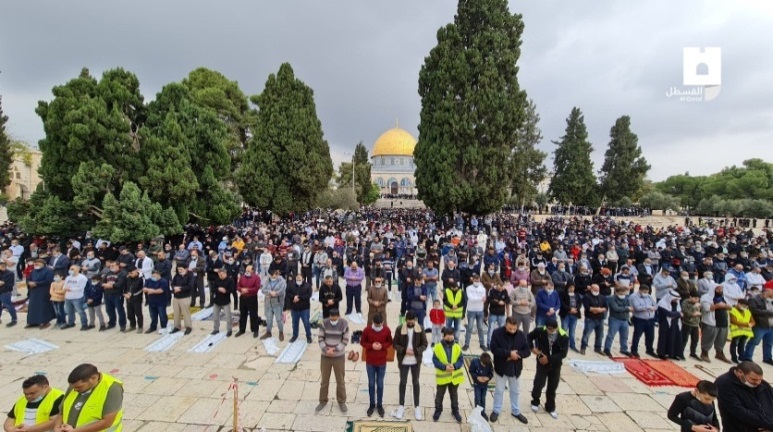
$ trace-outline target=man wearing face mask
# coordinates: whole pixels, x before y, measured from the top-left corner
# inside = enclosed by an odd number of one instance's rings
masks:
[[[158,270],[153,270],[150,278],[146,280],[143,291],[146,295],[148,308],[151,321],[149,328],[145,333],[154,333],[160,320],[160,328],[162,333],[167,328],[168,318],[166,311],[167,300],[170,295],[170,291],[169,282],[163,278]]]
[[[43,375],[35,375],[22,382],[23,395],[19,398],[10,412],[4,424],[4,430],[12,432],[37,432],[50,431],[54,426],[53,418],[59,414],[61,402],[64,398],[64,393],[60,390],[49,386],[49,380]]]
[[[439,419],[443,409],[443,400],[447,390],[451,400],[452,417],[460,424],[462,420],[459,410],[458,397],[458,388],[464,380],[462,350],[460,346],[454,342],[454,334],[453,329],[447,327],[443,329],[443,343],[435,345],[433,349],[433,364],[435,368],[435,375],[437,388],[435,402],[435,410],[433,414],[433,419],[436,423]]]
[[[44,261],[38,258],[34,262],[32,271],[27,279],[28,293],[29,300],[28,304],[27,323],[27,327],[39,326],[41,328],[47,328],[56,316],[53,307],[51,303],[50,286],[54,276],[52,270],[44,265]]]
[[[393,342],[399,370],[399,405],[396,411],[391,414],[395,418],[402,419],[405,411],[405,395],[408,373],[411,373],[414,409],[414,417],[418,422],[424,418],[420,404],[420,385],[419,381],[421,366],[421,361],[424,352],[428,346],[428,340],[421,326],[416,323],[416,315],[411,311],[407,311],[405,317],[405,324],[398,326],[393,337]]]
[[[756,346],[763,342],[763,362],[769,365],[773,366],[773,357],[771,356],[773,348],[773,281],[769,281],[765,283],[762,293],[749,299],[749,308],[751,311],[756,325],[752,328],[754,337],[748,342],[745,349],[744,358],[746,360],[752,359]]]
[[[702,296],[712,291],[716,285],[714,281],[713,273],[711,271],[707,271],[703,273],[703,277],[697,281],[697,290],[699,295]]]
[[[369,306],[367,321],[367,325],[371,325],[373,323],[373,319],[376,314],[380,314],[384,319],[384,323],[386,326],[386,306],[389,299],[387,289],[383,286],[383,277],[374,278],[373,283],[367,291],[367,302]]]
[[[287,284],[284,278],[280,274],[281,270],[276,268],[263,288],[263,292],[265,296],[264,306],[266,317],[266,322],[267,328],[265,333],[260,337],[261,341],[272,337],[272,327],[275,319],[279,332],[279,340],[284,341],[282,313],[284,305]]]
[[[318,341],[321,351],[321,381],[319,399],[319,405],[314,409],[317,413],[323,410],[328,401],[328,393],[331,371],[335,374],[336,384],[336,397],[340,410],[345,414],[348,410],[346,403],[347,398],[345,384],[345,351],[349,341],[350,335],[348,323],[345,319],[341,318],[338,309],[330,309],[330,318],[324,319],[318,331]]]
[[[239,330],[234,337],[238,337],[245,334],[248,316],[249,318],[250,326],[254,339],[259,336],[258,295],[261,285],[261,280],[259,275],[255,273],[253,265],[249,265],[245,268],[245,272],[239,278],[237,285],[237,290],[240,296],[239,307],[240,314],[239,325]]]
[[[481,282],[479,275],[475,274],[472,277],[472,284],[465,289],[466,299],[466,316],[467,322],[465,340],[463,350],[467,352],[471,340],[472,334],[475,329],[473,326],[477,324],[478,337],[480,346],[483,351],[487,350],[486,340],[487,335],[483,328],[484,302],[486,298],[486,291]]]
[[[74,369],[68,377],[69,387],[60,406],[60,414],[54,418],[54,431],[59,432],[74,432],[82,430],[95,431],[121,431],[123,427],[123,383],[115,378],[105,373],[100,373],[94,365],[88,364],[81,364]]]
[[[555,401],[557,388],[559,384],[562,361],[568,353],[569,342],[567,333],[559,327],[556,318],[549,318],[544,326],[535,328],[527,337],[532,354],[536,355],[537,363],[536,372],[533,385],[531,407],[532,411],[536,413],[539,408],[541,393],[547,382],[545,409],[554,419],[558,418]]]
[[[579,268],[578,274],[574,276],[574,282],[576,291],[580,296],[584,296],[588,294],[588,290],[592,283],[592,277],[589,272],[589,267],[581,264]]]
[[[536,307],[536,303],[534,295],[528,287],[526,280],[520,280],[518,285],[515,287],[510,295],[510,303],[512,306],[512,316],[516,321],[519,327],[526,333],[530,328],[532,310]]]
[[[493,400],[493,410],[489,417],[491,422],[496,422],[503,407],[505,386],[509,387],[509,394],[511,415],[524,424],[528,423],[527,418],[520,412],[519,403],[520,385],[519,378],[523,369],[523,359],[528,357],[531,353],[529,343],[525,334],[519,330],[517,322],[513,317],[508,317],[505,323],[505,327],[496,329],[492,334],[491,345],[491,350],[494,360],[495,383],[496,387]]]
[[[608,332],[605,342],[604,350],[604,354],[611,357],[611,348],[615,337],[619,332],[620,342],[620,353],[626,356],[632,356],[628,349],[628,339],[629,325],[628,323],[630,314],[633,310],[628,295],[629,287],[616,287],[615,294],[607,298],[607,305],[609,309]]]
[[[537,307],[535,325],[538,327],[544,326],[548,318],[556,318],[558,313],[560,310],[560,297],[551,282],[549,283],[536,294],[536,303]]]
[[[294,282],[288,284],[286,296],[291,314],[293,335],[290,340],[290,344],[297,340],[299,333],[299,321],[303,322],[307,343],[311,343],[310,310],[310,300],[312,293],[311,282],[305,282],[303,274],[297,273],[294,278]]]
[[[545,268],[545,263],[539,263],[536,269],[531,273],[530,277],[532,293],[536,296],[539,292],[542,289],[550,283],[552,284],[552,280]]]
[[[768,382],[763,379],[763,371],[760,366],[750,361],[743,361],[737,366],[733,367],[726,373],[718,377],[715,381],[718,391],[718,407],[724,431],[741,432],[753,432],[773,430],[773,390]]]
[[[589,342],[590,335],[595,332],[595,336],[594,351],[599,354],[602,354],[602,343],[604,336],[604,319],[607,309],[606,297],[600,295],[600,287],[593,283],[590,288],[590,295],[583,296],[583,303],[585,310],[585,318],[580,353],[584,355]]]
[[[387,360],[387,351],[392,346],[393,342],[391,331],[383,321],[381,314],[376,314],[373,318],[373,322],[363,330],[360,344],[364,350],[367,375],[370,404],[366,414],[370,417],[376,409],[380,417],[384,418],[383,398],[384,382]]]

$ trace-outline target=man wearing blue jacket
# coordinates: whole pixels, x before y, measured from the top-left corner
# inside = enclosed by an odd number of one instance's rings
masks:
[[[611,357],[611,347],[615,337],[619,332],[620,338],[620,353],[626,356],[631,356],[628,346],[629,320],[630,314],[633,310],[629,297],[629,288],[621,286],[615,289],[615,294],[608,297],[607,302],[609,312],[608,327],[608,333],[605,341],[604,354]]]
[[[162,332],[167,328],[168,318],[166,311],[167,300],[171,294],[168,280],[161,277],[161,271],[157,269],[152,272],[151,278],[145,280],[144,291],[147,301],[151,323],[148,329],[144,333],[152,333],[156,331],[158,322],[160,321],[160,328]]]
[[[536,295],[535,301],[537,306],[536,319],[535,323],[536,327],[544,326],[547,319],[551,318],[556,319],[561,305],[559,294],[556,292],[552,283],[548,283],[545,288],[540,290]]]

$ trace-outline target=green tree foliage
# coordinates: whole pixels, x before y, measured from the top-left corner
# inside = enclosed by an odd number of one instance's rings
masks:
[[[93,232],[95,236],[108,239],[114,242],[123,242],[141,240],[149,240],[162,234],[168,235],[181,232],[182,228],[174,212],[170,209],[163,210],[161,205],[150,200],[148,194],[141,191],[137,185],[127,180],[123,185],[119,198],[108,192],[103,201],[103,211],[101,219],[96,223]]]
[[[9,118],[3,113],[2,102],[2,96],[0,96],[0,192],[4,190],[11,183],[10,170],[13,160],[13,152],[11,146],[11,141],[6,132],[5,126]]]
[[[377,183],[372,183],[369,191],[363,202],[364,205],[370,205],[374,203],[379,199],[381,192],[380,188]]]
[[[9,220],[17,223],[21,221],[29,212],[31,208],[31,202],[28,200],[22,200],[20,197],[14,200],[7,203],[7,215]]]
[[[335,210],[339,209],[348,210],[356,210],[360,207],[353,193],[352,193],[351,188],[345,189],[328,189],[319,194],[317,198],[316,207]]]
[[[484,214],[499,210],[505,202],[512,184],[513,174],[511,169],[513,153],[518,141],[518,131],[525,119],[526,95],[520,88],[517,77],[523,24],[521,16],[510,14],[507,0],[460,0],[454,22],[440,29],[437,34],[438,43],[426,58],[419,75],[419,92],[422,104],[418,142],[415,150],[416,182],[420,200],[440,214],[456,211]]]
[[[355,147],[354,155],[353,159],[354,159],[355,164],[360,165],[370,164],[369,152],[361,140]]]
[[[543,139],[539,125],[540,117],[536,109],[536,104],[530,99],[526,108],[526,119],[522,126],[518,129],[516,137],[516,145],[513,150],[512,169],[513,176],[511,193],[513,197],[512,201],[520,205],[530,205],[537,195],[537,187],[547,174],[547,170],[543,163],[547,154],[535,148]]]
[[[643,156],[641,148],[638,144],[638,136],[631,131],[630,116],[623,116],[617,119],[610,132],[610,141],[600,173],[600,189],[601,195],[611,202],[618,202],[622,197],[636,196],[642,187],[645,176],[651,167]]]
[[[190,98],[194,104],[213,110],[226,125],[229,132],[226,147],[234,162],[234,167],[238,166],[238,162],[247,143],[250,130],[255,121],[255,111],[250,109],[247,97],[239,87],[237,82],[230,80],[220,73],[206,68],[201,67],[191,72],[187,78],[183,79],[182,83],[190,92]]]
[[[596,179],[593,172],[593,164],[590,158],[593,148],[589,141],[583,115],[579,108],[574,107],[566,121],[567,125],[564,136],[558,141],[552,142],[559,147],[555,150],[554,161],[554,173],[549,188],[549,193],[559,204],[565,204],[596,206],[598,201]]]
[[[364,204],[367,197],[371,189],[371,168],[370,164],[363,164],[357,163],[354,168],[355,184],[355,189],[358,203]],[[346,162],[340,164],[336,179],[337,187],[343,189],[345,188],[352,189],[352,176],[353,172],[352,167],[352,163]]]
[[[20,205],[13,212],[14,218],[25,232],[48,236],[55,235],[73,235],[84,231],[90,228],[90,219],[82,217],[71,202],[65,201],[47,191],[41,183],[31,196],[26,211],[21,218],[17,217],[24,207]]]
[[[679,200],[669,195],[657,191],[653,191],[643,196],[639,199],[639,205],[644,208],[655,210],[667,210],[680,211],[680,205]]]
[[[702,199],[695,209],[695,213],[700,215],[722,217],[740,217],[763,218],[769,218],[773,217],[773,205],[770,201],[759,199],[748,199],[730,200],[724,199],[716,195]]]
[[[243,197],[248,204],[283,214],[291,210],[305,210],[313,207],[319,194],[327,189],[328,182],[334,172],[328,144],[324,139],[321,124],[317,116],[312,89],[296,78],[290,64],[284,63],[276,74],[270,74],[263,93],[250,99],[259,107],[256,129],[236,176],[236,182]]]

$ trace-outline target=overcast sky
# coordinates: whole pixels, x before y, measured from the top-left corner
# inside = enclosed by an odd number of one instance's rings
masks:
[[[217,1],[179,0],[87,1],[83,0],[53,1],[3,0],[0,17],[0,92],[13,137],[35,144],[43,135],[42,122],[34,111],[38,101],[52,99],[51,88],[77,76],[84,65],[98,78],[104,70],[120,66],[137,74],[146,100],[153,99],[164,84],[184,78],[192,69],[202,66],[220,71],[250,95],[262,92],[268,74],[276,72],[282,62],[291,62],[297,76],[314,89],[317,109],[335,163],[345,160],[360,139],[370,148],[377,137],[399,119],[399,125],[418,137],[420,101],[417,91],[418,72],[435,41],[438,28],[453,20],[457,2],[450,0],[345,0]],[[592,156],[598,170],[616,117],[627,114],[652,169],[649,176],[656,181],[678,173],[707,174],[756,156],[773,162],[773,1],[769,0],[560,0],[511,1],[510,11],[523,14],[525,25],[518,81],[538,107],[544,139],[540,148],[551,153],[565,128],[565,120],[573,106],[581,107],[595,151]],[[722,91],[714,101],[685,103],[665,96],[671,86],[682,88],[682,49],[686,46],[722,47]]]

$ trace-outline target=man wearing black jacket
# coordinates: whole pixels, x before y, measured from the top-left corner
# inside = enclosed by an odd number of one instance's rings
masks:
[[[108,319],[108,324],[106,328],[109,329],[116,327],[116,315],[121,332],[126,330],[126,312],[124,308],[124,293],[127,292],[126,273],[119,265],[116,261],[108,261],[109,272],[105,276],[102,286],[104,290],[104,302]]]
[[[144,324],[142,307],[143,303],[143,294],[144,282],[140,275],[139,269],[130,264],[128,269],[127,288],[125,293],[127,314],[130,326],[128,331],[132,331],[136,329],[138,333],[143,333],[143,326]]]
[[[768,382],[763,379],[763,371],[760,366],[750,361],[743,361],[737,366],[733,367],[726,373],[718,377],[715,382],[718,392],[718,407],[722,422],[722,430],[732,432],[755,432],[769,430],[773,430],[773,390]]]
[[[559,328],[557,320],[553,317],[548,318],[544,327],[536,327],[527,337],[532,352],[537,358],[536,372],[533,385],[531,407],[532,411],[536,413],[539,407],[541,393],[547,381],[545,409],[554,419],[558,418],[555,401],[557,388],[559,383],[562,363],[568,352],[568,335],[563,329]]]
[[[311,343],[310,312],[310,300],[312,293],[311,281],[306,282],[304,276],[300,273],[295,275],[294,281],[289,281],[287,285],[286,296],[286,302],[291,312],[293,334],[290,343],[296,342],[299,334],[299,320],[303,323],[308,345]]]
[[[171,282],[173,317],[174,315],[174,327],[170,333],[175,333],[181,331],[181,320],[183,320],[186,328],[184,335],[191,334],[192,327],[190,307],[190,303],[189,299],[195,283],[193,274],[188,271],[187,267],[183,266],[177,266],[178,274],[174,276]]]
[[[332,276],[328,275],[324,277],[324,282],[320,288],[319,293],[319,300],[322,304],[322,310],[323,318],[329,318],[331,308],[333,309],[339,310],[339,305],[343,298],[343,294],[337,280],[335,282]]]
[[[220,268],[218,271],[218,278],[213,281],[211,288],[214,292],[213,301],[213,330],[211,334],[215,335],[219,333],[220,321],[220,312],[222,309],[225,313],[226,321],[225,325],[227,331],[226,336],[229,337],[232,335],[232,321],[230,301],[232,296],[235,291],[235,282],[228,275],[226,268]]]
[[[505,385],[507,384],[509,388],[511,415],[524,424],[528,423],[527,418],[521,414],[519,406],[519,380],[523,367],[523,358],[527,358],[531,353],[526,335],[518,329],[517,320],[512,316],[507,318],[504,328],[497,328],[492,335],[490,348],[494,358],[494,366],[496,387],[494,398],[493,411],[490,416],[490,422],[496,422],[498,418],[503,405]]]

